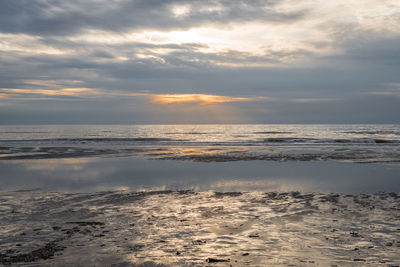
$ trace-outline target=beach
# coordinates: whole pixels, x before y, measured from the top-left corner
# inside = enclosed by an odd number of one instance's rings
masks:
[[[0,261],[3,265],[22,266],[396,266],[400,260],[400,197],[395,193],[365,194],[328,194],[289,192],[214,192],[168,191],[164,191],[76,193],[45,193],[38,191],[22,191],[10,192],[1,195],[0,218],[2,235]]]

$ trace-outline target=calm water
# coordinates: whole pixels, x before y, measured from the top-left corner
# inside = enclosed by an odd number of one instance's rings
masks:
[[[100,125],[92,126],[65,125],[61,126],[0,126],[0,160],[1,190],[38,188],[47,190],[92,191],[115,189],[152,189],[157,188],[232,191],[241,190],[291,190],[314,191],[357,192],[400,191],[400,125],[137,125],[133,126],[121,125]]]

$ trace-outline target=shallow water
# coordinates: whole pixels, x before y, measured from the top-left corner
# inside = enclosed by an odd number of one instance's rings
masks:
[[[284,191],[299,190],[305,192],[331,192],[354,193],[400,192],[400,184],[399,180],[400,166],[396,164],[357,164],[345,162],[315,161],[301,162],[297,161],[281,162],[257,160],[249,161],[219,162],[196,162],[169,160],[150,160],[139,157],[123,157],[121,158],[79,158],[0,161],[1,179],[0,190],[37,189],[44,191],[61,191],[90,192],[108,190],[132,190],[169,189],[176,190],[189,189],[197,191],[206,191],[210,190],[223,191]]]

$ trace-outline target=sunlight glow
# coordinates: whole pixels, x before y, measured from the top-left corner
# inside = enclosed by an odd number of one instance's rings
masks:
[[[174,5],[171,10],[174,17],[178,18],[182,18],[188,16],[190,12],[191,9],[190,5]]]
[[[399,15],[400,2],[392,0],[380,1],[373,0],[357,1],[344,1],[305,0],[303,1],[282,1],[271,10],[264,6],[260,6],[260,11],[265,11],[265,19],[261,17],[249,18],[243,21],[234,20],[226,23],[218,20],[196,25],[190,28],[182,27],[159,28],[153,27],[133,28],[122,31],[103,30],[92,28],[81,31],[75,35],[59,36],[55,35],[48,39],[34,35],[15,33],[0,33],[0,51],[6,56],[11,53],[19,56],[44,54],[55,56],[62,56],[71,55],[80,56],[92,53],[89,48],[104,50],[109,57],[95,57],[91,60],[99,62],[124,62],[130,60],[148,60],[163,64],[169,64],[164,57],[177,51],[175,57],[190,51],[193,56],[182,60],[195,61],[205,61],[214,65],[234,66],[266,66],[295,63],[306,60],[313,55],[325,55],[341,52],[340,41],[336,38],[348,30],[351,35],[351,29],[361,32],[370,31],[378,32],[384,35],[398,34],[400,27]],[[197,6],[190,4],[178,4],[170,6],[169,15],[177,20],[185,20],[199,14],[222,14],[226,11],[224,6],[216,2],[211,4],[203,3]],[[301,11],[305,11],[294,24],[289,20],[282,23],[268,19],[268,12],[287,14],[295,13]],[[59,46],[63,42],[70,43],[75,45]]]
[[[156,45],[168,45],[166,44],[186,45],[197,52],[204,53],[229,53],[233,51],[245,53],[256,56],[280,56],[284,53],[288,53],[300,50],[311,51],[317,53],[324,53],[331,52],[332,48],[329,46],[315,48],[310,44],[311,40],[320,40],[329,41],[329,34],[318,29],[308,28],[303,25],[292,26],[273,24],[269,24],[258,22],[253,22],[242,24],[231,24],[228,26],[219,25],[198,27],[185,30],[161,31],[135,31],[123,33],[116,33],[108,31],[91,30],[87,31],[83,34],[67,38],[71,41],[76,42],[110,44],[146,43]],[[174,49],[170,48],[155,47],[144,49],[138,48],[139,56],[143,58],[147,52],[149,56],[170,54]],[[237,53],[231,55],[235,57]]]
[[[222,103],[233,102],[252,101],[252,98],[242,97],[234,97],[214,95],[200,94],[160,94],[156,95],[150,95],[151,99],[151,103],[164,105],[167,104],[195,103],[198,103],[203,105],[214,104]]]

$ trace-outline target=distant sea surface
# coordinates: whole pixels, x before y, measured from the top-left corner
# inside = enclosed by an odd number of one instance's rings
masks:
[[[400,162],[400,125],[135,125],[131,126],[125,125],[53,125],[51,126],[0,126],[0,151],[2,159],[55,158],[65,157],[108,156],[131,156],[140,155],[160,159],[168,159],[202,161],[270,160],[275,161],[286,161],[333,160],[357,162]]]
[[[113,188],[131,188],[154,187],[179,189],[186,188],[195,188],[200,190],[215,189],[222,190],[286,190],[359,191],[400,190],[400,125],[268,125],[50,125],[0,126],[0,166],[2,185],[0,189],[37,187],[41,188],[92,191]]]

